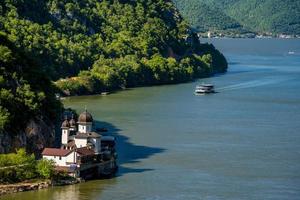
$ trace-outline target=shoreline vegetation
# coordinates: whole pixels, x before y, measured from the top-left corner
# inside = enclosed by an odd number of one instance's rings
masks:
[[[178,9],[188,22],[189,21],[194,30],[202,35],[207,37],[209,32],[212,37],[224,37],[247,38],[275,37],[276,38],[300,38],[299,13],[300,4],[299,1],[289,0],[284,1],[276,0],[252,0],[250,1],[240,0],[174,0],[173,1]]]
[[[174,5],[172,1],[146,0],[130,1],[108,1],[84,0],[79,2],[74,0],[67,1],[43,0],[37,3],[31,0],[23,2],[13,1],[6,3],[0,3],[0,26],[3,32],[2,34],[28,57],[33,60],[43,73],[59,88],[57,92],[67,96],[93,94],[110,91],[122,88],[177,83],[190,81],[196,78],[205,77],[221,72],[225,72],[227,68],[227,62],[225,58],[213,45],[201,44],[197,35],[183,18]]]
[[[60,96],[75,96],[82,95],[105,94],[128,88],[182,83],[192,81],[199,78],[209,77],[218,73],[226,73],[228,64],[224,56],[211,44],[200,44],[199,40],[195,35],[195,39],[199,44],[197,47],[199,52],[203,52],[202,55],[194,53],[184,58],[179,61],[172,57],[166,58],[158,54],[153,55],[149,60],[145,59],[141,60],[134,56],[125,56],[124,58],[112,59],[99,59],[94,65],[92,70],[88,71],[81,71],[78,76],[60,79],[54,83],[59,89]]]
[[[41,189],[48,188],[51,184],[52,186],[51,181],[44,180],[41,180],[37,181],[30,181],[18,183],[10,184],[0,184],[0,196],[14,193],[28,191]]]
[[[299,39],[300,37],[300,35],[292,34],[284,34],[266,33],[257,33],[253,32],[243,33],[227,32],[221,31],[210,31],[206,32],[199,32],[198,34],[199,38],[233,38],[231,39],[238,38],[251,38],[256,39],[271,38],[290,39]]]
[[[63,175],[53,173],[53,164],[42,160],[36,161],[45,147],[53,146],[55,137],[54,129],[60,120],[64,105],[56,98],[56,92],[65,95],[82,95],[103,93],[126,88],[187,82],[198,78],[211,76],[216,73],[226,72],[228,66],[226,58],[211,44],[201,44],[197,35],[183,18],[171,1],[153,0],[122,1],[74,0],[31,0],[21,1],[0,1],[0,135],[0,153],[9,153],[21,148],[27,149],[18,151],[14,154],[0,154],[0,178],[2,183],[14,183],[37,178],[53,180],[57,176],[60,181]]]
[[[14,183],[8,184],[0,184],[0,197],[4,195],[12,194],[14,193],[30,191],[35,190],[45,189],[56,186],[61,186],[77,184],[82,182],[82,180],[77,179],[73,179],[69,178],[71,179],[59,180],[54,181],[52,180],[46,180],[48,179],[42,180],[44,179],[38,180],[27,180],[23,182]]]
[[[47,188],[51,186],[55,186],[75,184],[81,182],[81,180],[68,176],[66,172],[55,170],[54,162],[47,160],[43,159],[37,160],[33,154],[27,154],[25,149],[19,149],[16,153],[4,154],[0,154],[0,196],[2,195],[19,192],[42,189]]]

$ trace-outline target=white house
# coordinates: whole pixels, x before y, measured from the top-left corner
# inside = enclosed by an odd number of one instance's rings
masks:
[[[49,160],[53,160],[58,166],[67,167],[71,165],[71,164],[75,164],[77,162],[76,157],[77,159],[77,154],[74,150],[70,150],[54,148],[45,148],[42,153],[43,157]]]
[[[78,129],[77,129],[75,120],[73,116],[69,121],[66,117],[61,126],[62,133],[61,138],[61,148],[45,148],[42,153],[43,158],[55,161],[56,168],[65,170],[76,175],[77,175],[76,169],[80,169],[81,165],[86,165],[96,161],[101,160],[101,135],[97,133],[92,131],[93,127],[93,119],[90,113],[89,114],[86,110],[79,115],[77,125],[78,123]]]

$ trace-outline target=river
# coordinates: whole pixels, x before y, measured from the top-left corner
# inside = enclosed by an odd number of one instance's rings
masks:
[[[94,199],[107,200],[111,199],[152,200],[201,199],[205,200],[224,199],[273,199],[300,199],[300,39],[203,39],[202,42],[211,42],[224,53],[229,62],[229,69],[227,73],[189,83],[154,87],[135,88],[105,96],[72,97],[64,101],[65,107],[71,107],[80,112],[86,107],[91,112],[98,127],[106,126],[110,133],[117,137],[120,169],[116,177],[112,179],[91,181],[75,185],[15,194],[2,197],[4,199],[24,200],[39,199],[64,200]],[[201,96],[193,95],[195,86],[201,82],[212,83],[216,86],[216,94]]]

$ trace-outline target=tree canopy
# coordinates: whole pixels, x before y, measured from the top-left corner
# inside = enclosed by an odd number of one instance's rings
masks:
[[[43,160],[36,160],[34,154],[26,154],[26,151],[23,149],[19,149],[16,153],[0,154],[0,183],[13,183],[22,181],[30,179],[39,178],[48,179],[53,178],[55,174],[54,171],[55,166],[53,161],[47,160],[41,159]]]
[[[274,33],[278,34],[282,33],[287,34],[300,34],[300,24],[299,20],[300,16],[300,1],[294,0],[288,0],[284,1],[278,0],[263,0],[265,1],[257,0],[173,0],[178,8],[186,19],[190,22],[195,29],[204,32],[209,30],[212,31],[218,30],[223,31],[229,30],[233,32],[242,33],[248,30],[263,33]]]
[[[28,58],[23,52],[16,48],[14,44],[7,39],[7,35],[0,31],[0,134],[5,130],[9,130],[9,133],[15,134],[26,125],[29,119],[34,119],[35,117],[42,116],[47,117],[52,120],[55,120],[59,114],[61,107],[60,102],[55,99],[55,89],[54,85],[47,76],[32,59]]]
[[[24,50],[25,55],[33,59],[43,72],[47,73],[50,79],[56,81],[56,85],[66,94],[89,94],[114,89],[144,85],[162,84],[186,81],[199,77],[197,71],[189,68],[198,69],[200,66],[194,66],[195,62],[188,66],[181,63],[187,59],[198,60],[204,67],[204,63],[199,60],[205,54],[196,36],[192,34],[191,29],[178,12],[172,1],[152,0],[105,0],[101,1],[93,0],[84,0],[80,1],[70,0],[30,0],[26,1],[20,0],[6,0],[0,3],[0,26],[7,35],[9,39],[16,47]],[[223,64],[225,59],[221,54],[216,54],[217,49],[211,48],[205,53],[212,55],[212,73],[226,71],[227,65],[215,65],[219,60]],[[153,64],[156,60],[160,63]]]
[[[227,62],[224,56],[211,45],[200,44],[199,39],[180,15],[172,1],[156,0],[80,0],[2,0],[0,6],[0,132],[17,133],[25,128],[26,123],[31,119],[45,117],[55,121],[61,111],[61,103],[55,99],[55,93],[60,92],[66,95],[92,94],[127,87],[146,85],[177,83],[226,71],[227,67]]]

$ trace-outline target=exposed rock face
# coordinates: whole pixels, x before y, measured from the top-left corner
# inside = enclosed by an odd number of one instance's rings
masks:
[[[56,186],[71,185],[76,184],[82,182],[82,180],[81,179],[77,179],[69,178],[71,179],[61,180],[52,181],[48,180],[45,180],[37,182],[35,182],[29,183],[31,182],[25,183],[27,182],[12,184],[6,184],[8,185],[3,184],[1,185],[0,183],[0,196],[3,195],[14,193],[27,191],[44,189],[52,186]]]
[[[34,190],[42,189],[47,188],[50,186],[51,186],[51,181],[41,181],[43,182],[33,183],[24,183],[14,184],[4,185],[0,185],[0,196],[2,195],[14,193],[19,192]]]
[[[43,148],[48,147],[53,145],[55,137],[55,128],[53,123],[46,119],[39,118],[41,119],[31,119],[27,124],[25,129],[20,131],[18,134],[14,134],[7,132],[0,134],[0,153],[7,153],[15,151],[15,149],[20,148],[26,148],[26,152],[33,153],[38,156],[39,156],[43,149]]]

